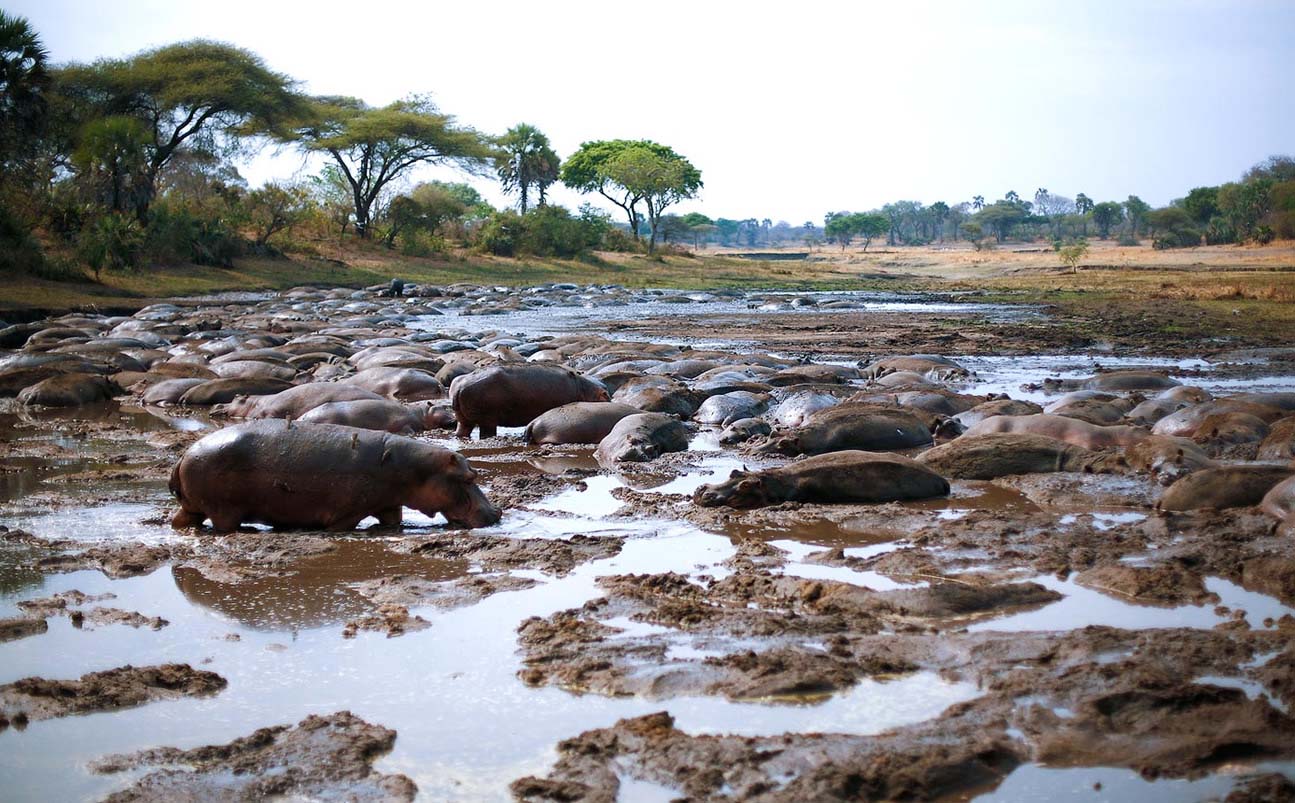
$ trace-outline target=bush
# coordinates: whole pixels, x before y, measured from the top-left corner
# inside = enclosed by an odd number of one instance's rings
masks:
[[[244,253],[244,242],[221,218],[200,216],[182,207],[176,208],[160,205],[155,208],[148,225],[145,249],[151,259],[162,264],[192,263],[220,267],[232,267],[233,259]]]
[[[78,245],[80,255],[94,272],[94,278],[98,282],[102,270],[121,271],[136,269],[145,240],[143,231],[133,218],[119,213],[109,213],[92,222],[82,230]]]
[[[1153,248],[1157,250],[1163,250],[1179,248],[1192,248],[1200,245],[1202,236],[1201,232],[1195,228],[1185,227],[1163,232],[1153,240]]]
[[[585,214],[580,217],[573,217],[568,210],[560,206],[544,205],[531,210],[524,216],[510,210],[497,212],[488,219],[477,232],[477,246],[480,250],[499,256],[526,254],[544,257],[572,258],[586,253],[607,237],[611,230],[604,217],[596,214]]]
[[[27,227],[7,209],[0,205],[0,271],[10,271],[35,272],[43,267],[44,258],[40,245]]]
[[[443,255],[449,252],[449,245],[444,238],[425,231],[414,230],[400,235],[400,251],[402,255],[413,257],[427,257]]]
[[[33,268],[30,273],[36,277],[52,281],[65,282],[82,282],[86,280],[85,274],[81,267],[75,260],[62,256],[49,256],[44,259],[40,265]]]
[[[602,250],[621,253],[630,253],[643,251],[642,245],[634,240],[632,236],[627,230],[611,226],[603,235],[601,245]]]
[[[523,227],[522,216],[510,210],[494,213],[477,231],[477,244],[479,249],[491,254],[510,257],[515,255],[523,236]]]
[[[1227,220],[1220,216],[1216,216],[1209,221],[1205,233],[1206,242],[1211,245],[1228,244],[1236,242],[1236,232]]]
[[[1254,232],[1254,241],[1261,245],[1266,245],[1270,243],[1275,239],[1276,235],[1275,231],[1270,227],[1266,225],[1258,225]]]
[[[1137,238],[1128,233],[1124,233],[1119,237],[1118,242],[1119,246],[1132,247],[1140,245],[1140,243]]]

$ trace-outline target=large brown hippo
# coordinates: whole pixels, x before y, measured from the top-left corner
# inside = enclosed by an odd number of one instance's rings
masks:
[[[966,411],[952,416],[955,421],[964,427],[969,428],[983,420],[997,416],[1008,415],[1012,416],[1037,414],[1042,412],[1042,407],[1032,402],[1009,399],[997,399],[982,403]]]
[[[808,458],[783,466],[752,473],[735,470],[725,482],[701,486],[694,494],[693,501],[699,505],[709,507],[724,505],[736,508],[756,508],[791,501],[827,504],[876,503],[943,496],[949,493],[948,481],[921,463],[899,455],[847,450]]]
[[[1111,392],[1122,392],[1138,390],[1160,390],[1174,387],[1182,384],[1162,372],[1132,369],[1099,373],[1093,376],[1081,379],[1056,379],[1050,378],[1043,380],[1043,386],[1053,390],[1095,390]]]
[[[1119,459],[1041,435],[1009,433],[995,433],[975,436],[965,436],[923,452],[916,459],[947,478],[987,480],[1006,475],[1053,472],[1105,473],[1121,468]]]
[[[357,387],[335,383],[313,383],[292,387],[270,395],[262,395],[237,398],[230,402],[213,408],[213,414],[251,419],[264,418],[279,418],[294,419],[323,404],[336,401],[351,401],[365,399],[385,399],[380,395]]]
[[[526,442],[534,444],[595,444],[601,441],[619,421],[628,416],[638,414],[643,411],[628,405],[611,402],[574,402],[547,411],[533,420],[527,425],[524,436]]]
[[[450,398],[457,420],[457,435],[462,438],[470,437],[473,429],[479,427],[481,438],[494,437],[499,426],[523,426],[550,409],[576,401],[607,402],[610,397],[603,386],[565,368],[536,364],[509,364],[492,366],[455,378],[450,387]]]
[[[1252,415],[1268,424],[1281,418],[1286,415],[1280,408],[1251,401],[1225,398],[1190,406],[1177,411],[1158,420],[1152,428],[1153,434],[1189,437],[1193,437],[1204,420],[1216,414],[1234,412]]]
[[[442,512],[452,526],[472,528],[495,524],[501,515],[475,484],[476,473],[459,453],[408,438],[351,427],[322,424],[303,426],[284,421],[256,421],[220,429],[192,444],[172,471],[169,487],[181,505],[171,521],[176,529],[198,526],[209,517],[215,530],[228,533],[245,522],[292,528],[353,529],[367,516],[376,516],[383,526],[399,525],[405,504],[430,516]]]
[[[312,409],[297,418],[298,422],[309,423],[336,424],[403,435],[421,432],[427,428],[424,418],[426,410],[387,399],[361,399],[350,401],[328,402]]]
[[[1267,436],[1260,445],[1258,450],[1257,459],[1262,460],[1290,460],[1295,459],[1295,415],[1274,422]]]
[[[1295,467],[1257,464],[1223,466],[1200,470],[1177,481],[1166,490],[1157,506],[1164,511],[1182,511],[1203,508],[1220,508],[1241,507],[1259,504],[1272,488],[1295,473]]]
[[[971,427],[964,433],[964,437],[1004,432],[1036,434],[1058,439],[1090,450],[1124,449],[1148,437],[1147,431],[1138,427],[1122,426],[1098,426],[1078,419],[1044,414],[1018,416],[997,416],[985,419]]]
[[[1162,485],[1169,485],[1186,475],[1202,469],[1215,467],[1216,464],[1202,448],[1191,440],[1170,436],[1152,435],[1131,445],[1124,450],[1124,459],[1132,470],[1150,474]]]
[[[445,388],[432,373],[419,369],[385,366],[379,366],[360,371],[341,381],[346,384],[354,385],[399,401],[414,401],[440,399],[445,397]]]
[[[1261,510],[1279,521],[1280,528],[1286,534],[1295,535],[1295,475],[1279,483],[1269,490],[1260,503]]]
[[[188,391],[195,387],[210,381],[199,378],[178,378],[176,379],[166,379],[151,385],[142,394],[141,401],[147,405],[167,405],[178,404],[182,396]]]
[[[929,379],[944,381],[966,378],[971,375],[969,371],[952,360],[936,355],[910,355],[884,358],[874,361],[861,370],[861,375],[868,379],[877,379],[888,374],[902,371],[915,373]]]
[[[250,397],[274,395],[295,387],[292,383],[277,379],[268,378],[256,379],[227,378],[219,379],[205,380],[186,391],[178,400],[179,404],[187,406],[208,406],[231,403],[239,397]]]
[[[17,400],[24,404],[36,406],[59,407],[72,407],[104,401],[123,394],[124,390],[114,382],[101,375],[81,373],[67,373],[47,378],[25,389],[18,395]]]
[[[808,454],[812,455],[835,451],[864,449],[874,451],[909,449],[932,444],[930,427],[919,417],[908,410],[861,403],[847,402],[812,413],[800,429],[777,432],[760,448],[761,452],[794,455]]]
[[[688,433],[682,423],[672,416],[660,413],[638,413],[621,419],[599,443],[594,455],[601,465],[610,466],[620,462],[648,462],[666,453],[684,451],[688,446]]]

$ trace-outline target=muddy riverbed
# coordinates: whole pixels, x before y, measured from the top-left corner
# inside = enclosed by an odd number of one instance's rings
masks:
[[[952,481],[947,497],[880,504],[783,503],[751,510],[698,506],[692,492],[738,471],[788,465],[787,456],[720,441],[721,426],[689,422],[689,448],[646,463],[600,464],[591,445],[532,445],[513,427],[483,442],[436,429],[416,435],[466,454],[503,521],[466,532],[407,508],[396,529],[366,519],[356,533],[172,530],[168,474],[187,446],[230,421],[206,407],[145,405],[146,370],[133,390],[110,400],[55,410],[0,397],[0,797],[6,800],[230,798],[624,801],[934,799],[963,800],[1295,800],[1295,553],[1289,535],[1255,505],[1168,512],[1157,509],[1168,483],[1144,473],[1044,472]],[[855,361],[896,354],[942,354],[968,371],[935,383],[960,397],[1002,395],[1043,405],[1059,399],[1060,385],[1106,370],[1151,369],[1212,395],[1295,392],[1295,351],[1244,351],[1245,344],[1214,344],[1196,354],[1068,340],[1044,311],[868,296],[653,294],[558,286],[523,292],[455,287],[409,299],[307,290],[185,307],[157,306],[107,323],[78,316],[46,327],[85,332],[54,339],[79,346],[136,333],[145,346],[122,345],[155,372],[165,363],[213,366],[222,337],[248,351],[326,335],[365,348],[414,344],[519,361],[575,336],[611,339],[562,355],[568,365],[592,374],[596,355],[668,343],[670,360],[696,355],[749,368],[751,355],[853,370]],[[344,360],[294,363],[296,383],[339,380],[355,368]],[[1219,464],[1256,462],[1259,441],[1205,444]],[[891,392],[860,375],[843,388]],[[35,351],[29,342],[0,353],[0,360]]]

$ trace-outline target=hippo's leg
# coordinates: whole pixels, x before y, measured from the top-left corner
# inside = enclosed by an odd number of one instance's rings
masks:
[[[375,514],[381,527],[396,527],[401,524],[403,516],[403,506],[393,506],[393,507],[379,511]]]
[[[487,424],[483,423],[479,425],[479,435],[480,439],[494,438],[497,434],[497,426],[494,424]]]
[[[363,519],[367,518],[368,514],[363,514],[358,516],[352,515],[336,518],[327,524],[324,529],[331,531],[349,531],[354,530]]]
[[[201,525],[207,516],[203,513],[198,511],[190,511],[181,506],[172,517],[171,522],[171,526],[177,530],[202,526]]]
[[[456,436],[462,439],[470,439],[474,425],[473,422],[466,420],[461,420],[457,422],[456,431]]]
[[[229,533],[237,530],[242,521],[242,516],[241,512],[224,512],[210,514],[213,530],[220,533]]]

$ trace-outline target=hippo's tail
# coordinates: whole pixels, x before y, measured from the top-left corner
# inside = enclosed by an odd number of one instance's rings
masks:
[[[182,486],[180,476],[180,467],[183,459],[177,461],[173,468],[168,481],[168,487],[175,498],[183,503]]]

